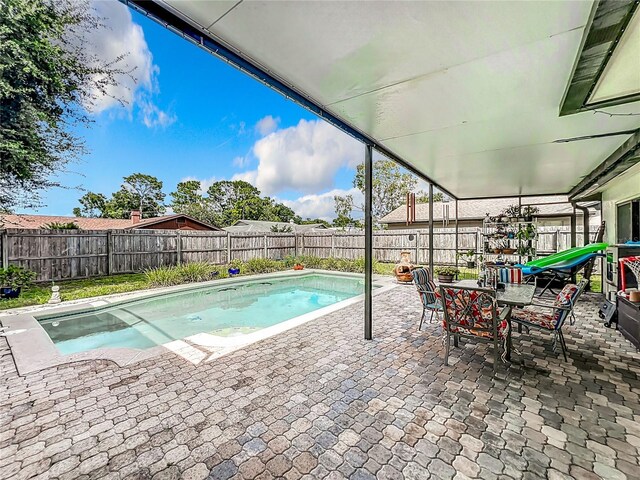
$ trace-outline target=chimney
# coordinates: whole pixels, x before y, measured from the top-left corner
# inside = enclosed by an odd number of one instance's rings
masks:
[[[131,216],[132,224],[136,224],[140,223],[141,219],[141,214],[140,210],[132,210],[131,212]]]

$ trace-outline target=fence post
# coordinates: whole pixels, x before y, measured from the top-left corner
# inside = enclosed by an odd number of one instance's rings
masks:
[[[230,233],[227,232],[226,238],[227,240],[227,263],[226,261],[227,264],[231,262],[231,252]]]
[[[333,258],[335,257],[335,246],[334,237],[335,239],[334,233],[331,233],[331,237],[330,252],[330,257]]]
[[[419,231],[416,231],[415,235],[416,247],[415,245],[416,257],[416,264],[418,264],[420,263],[419,254],[419,246],[420,238]]]
[[[108,275],[114,275],[113,256],[113,234],[112,230],[108,230],[107,233],[107,271]]]
[[[2,249],[1,253],[2,261],[2,268],[6,269],[9,265],[9,261],[8,254],[9,250],[8,245],[8,233],[6,229],[2,231],[0,242],[1,240],[1,245]]]
[[[264,258],[267,259],[268,259],[268,237],[266,233],[264,236]]]
[[[297,257],[298,255],[298,234],[295,234],[294,232],[294,257]]]
[[[176,252],[177,256],[176,261],[177,265],[181,265],[182,263],[182,238],[180,230],[176,230]]]
[[[300,238],[300,255],[304,255],[304,233],[303,233]]]

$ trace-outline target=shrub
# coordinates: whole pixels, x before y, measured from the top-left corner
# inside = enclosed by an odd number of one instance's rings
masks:
[[[228,263],[228,268],[240,269],[241,273],[245,268],[245,262],[239,259],[233,259]]]
[[[214,265],[204,262],[193,262],[191,263],[183,264],[176,267],[182,278],[182,283],[206,281],[212,279],[212,272],[216,271],[216,267]]]
[[[305,255],[301,255],[295,258],[296,263],[300,263],[306,268],[322,268],[323,259],[315,256]]]
[[[295,256],[289,255],[285,257],[284,258],[281,262],[283,265],[284,269],[289,269],[293,267],[297,262],[298,264],[298,260]]]
[[[28,287],[33,284],[36,277],[36,273],[21,267],[10,265],[5,269],[0,268],[0,287],[9,287],[15,289]]]
[[[262,258],[252,258],[246,262],[245,267],[247,273],[268,273],[277,271],[281,270],[285,268],[283,263],[275,260]]]
[[[341,265],[343,261],[342,259],[332,258],[326,258],[322,263],[322,268],[328,270],[341,270]]]
[[[42,226],[46,229],[51,230],[80,230],[80,227],[74,222],[51,222]]]
[[[155,286],[162,287],[176,285],[183,283],[183,279],[176,267],[162,266],[146,270],[144,273],[150,285]]]
[[[453,266],[439,266],[434,269],[436,275],[453,276],[457,275],[460,272],[459,269]]]

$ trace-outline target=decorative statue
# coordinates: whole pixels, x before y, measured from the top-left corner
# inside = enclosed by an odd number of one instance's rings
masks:
[[[411,263],[410,256],[411,252],[407,251],[401,251],[401,257],[400,262],[395,265],[394,272],[396,278],[399,282],[408,283],[412,282],[413,278],[411,273],[414,267],[415,266]]]
[[[56,304],[61,303],[61,299],[59,291],[60,287],[56,285],[51,286],[52,293],[51,297],[48,303],[51,304]]]

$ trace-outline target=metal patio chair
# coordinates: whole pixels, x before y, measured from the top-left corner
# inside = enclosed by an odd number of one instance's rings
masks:
[[[553,304],[533,303],[530,305],[541,309],[547,309],[551,311],[548,313],[538,310],[523,309],[521,310],[513,310],[511,314],[511,321],[528,328],[534,328],[545,331],[553,332],[553,341],[552,346],[554,353],[559,342],[564,358],[567,362],[566,344],[562,330],[562,327],[567,318],[574,317],[573,310],[578,299],[588,284],[588,280],[582,280],[578,285],[572,284],[567,284],[557,296]]]
[[[445,333],[445,365],[448,365],[448,360],[450,348],[450,337],[454,336],[454,346],[458,347],[458,341],[460,337],[471,339],[481,342],[493,344],[494,354],[494,373],[497,368],[498,361],[500,357],[500,347],[503,347],[503,360],[505,359],[508,347],[509,335],[509,324],[507,320],[510,309],[506,308],[499,313],[497,307],[495,290],[487,288],[460,287],[453,285],[440,285],[440,295],[444,308],[444,321],[443,325]]]
[[[442,307],[437,290],[437,285],[433,282],[429,269],[423,267],[417,268],[412,271],[413,281],[419,294],[423,308],[419,328],[420,331],[427,312],[430,312],[429,323],[432,323],[435,314],[437,320],[440,320],[439,312],[442,312]]]

